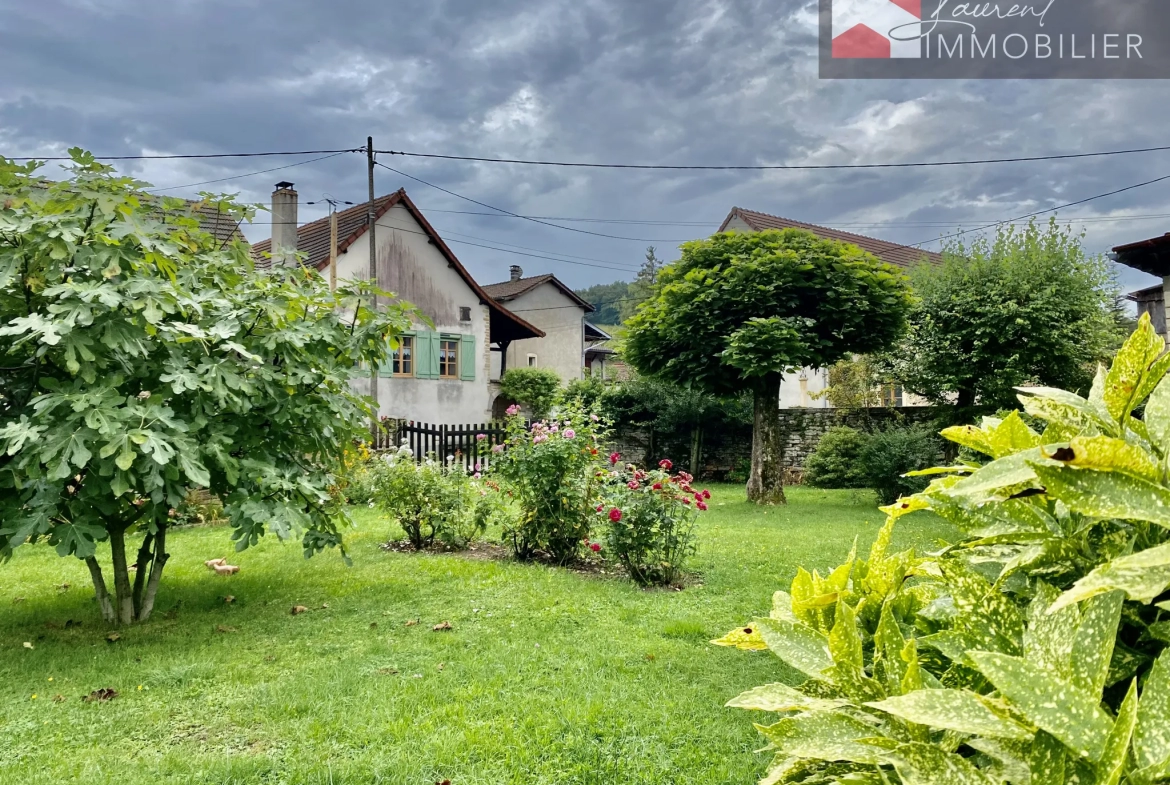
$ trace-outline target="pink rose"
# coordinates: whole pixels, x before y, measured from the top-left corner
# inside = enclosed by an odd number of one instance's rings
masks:
[[[704,502],[700,501],[696,503],[696,507],[701,511],[705,511],[708,509],[708,505]]]
[[[574,430],[570,429],[566,429],[563,433],[563,438],[570,440],[574,439],[576,435]]]
[[[627,487],[631,490],[637,490],[640,486],[636,480],[633,480],[627,483]]]
[[[480,433],[476,435],[476,440],[478,441],[482,441],[486,439],[487,435],[483,433]]]
[[[492,446],[492,453],[497,454],[502,453],[504,449],[504,445],[500,444]]]
[[[622,513],[619,509],[615,507],[610,510],[609,515],[609,519],[614,522],[619,522],[622,517]]]
[[[666,471],[670,471],[673,467],[672,462],[668,459],[664,459],[659,462],[659,467]]]
[[[609,460],[612,465],[616,465],[621,457],[620,453],[614,452],[609,455]]]
[[[520,411],[520,407],[516,404],[509,406],[506,410],[506,414],[509,416],[513,416],[517,415]]]

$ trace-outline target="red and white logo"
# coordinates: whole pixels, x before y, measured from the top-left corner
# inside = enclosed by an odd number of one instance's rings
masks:
[[[836,59],[875,58],[920,58],[922,45],[920,37],[921,30],[922,0],[832,0],[832,57]]]

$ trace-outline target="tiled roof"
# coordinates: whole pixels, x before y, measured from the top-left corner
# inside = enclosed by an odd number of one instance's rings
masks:
[[[491,334],[509,340],[545,336],[544,332],[510,311],[498,302],[478,284],[406,194],[405,189],[375,199],[375,222],[396,205],[401,204],[412,216],[429,239],[458,274],[492,311]],[[321,269],[329,263],[329,218],[325,217],[299,227],[297,231],[297,251],[307,254],[306,265]],[[338,227],[338,254],[343,253],[366,233],[368,225],[367,202],[337,213]],[[257,268],[270,267],[271,260],[262,255],[271,251],[271,239],[254,243],[252,249]]]
[[[241,240],[245,239],[239,228],[239,223],[230,216],[217,210],[213,205],[200,204],[191,202],[194,207],[194,213],[198,216],[201,228],[209,233],[219,240],[226,243],[237,239]]]
[[[837,230],[825,227],[734,207],[718,231],[726,231],[728,224],[737,216],[755,231],[792,228],[809,231],[822,238],[846,242],[857,246],[888,263],[902,267],[906,267],[924,260],[938,264],[942,259],[941,254],[870,237]]]
[[[329,257],[330,230],[328,218],[322,218],[297,228],[297,251],[307,254],[306,265],[320,269],[328,263]],[[364,234],[367,223],[367,215],[368,203],[363,203],[337,213],[339,253],[344,252],[360,235]],[[253,245],[253,255],[256,261],[257,267],[267,268],[270,264],[270,258],[264,255],[271,252],[271,239],[258,242]],[[379,217],[387,210],[399,201],[401,191],[375,199],[375,211]]]
[[[552,274],[543,274],[545,275],[534,276],[485,285],[483,290],[498,302],[506,302],[520,296],[545,283],[550,283],[559,289],[568,297],[588,312],[592,312],[596,310],[594,306],[581,298]]]

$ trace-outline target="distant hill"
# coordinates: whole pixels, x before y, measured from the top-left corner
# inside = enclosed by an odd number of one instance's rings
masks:
[[[625,300],[630,297],[629,291],[631,284],[625,281],[617,281],[607,284],[599,284],[583,289],[576,290],[576,294],[597,308],[597,311],[589,315],[589,321],[595,324],[617,325],[622,322],[621,311]]]

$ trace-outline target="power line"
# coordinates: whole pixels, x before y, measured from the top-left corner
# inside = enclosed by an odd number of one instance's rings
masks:
[[[999,221],[979,227],[961,231],[928,240],[924,240],[910,246],[902,246],[917,248],[926,243],[953,238],[973,232],[980,231],[1001,225],[1021,221],[1063,209],[1115,195],[1170,179],[1170,175],[1165,175],[1157,178],[1079,200],[1058,206],[1037,211],[1004,221]]]
[[[617,236],[554,224],[543,220],[520,215],[504,209],[462,195],[414,176],[404,173],[375,160],[377,165],[395,173],[448,194],[488,209],[543,225],[568,231],[605,238],[630,241],[646,242],[669,243],[674,241]]]
[[[318,162],[339,156],[349,151],[344,151],[286,165],[258,171],[188,184],[148,189],[148,191],[155,192],[173,190],[229,181],[272,172]]]
[[[93,156],[98,161],[127,160],[161,160],[194,159],[236,158],[303,155],[363,152],[365,148],[349,148],[345,149],[253,152],[241,153],[181,154],[103,156]],[[8,159],[15,161],[72,161],[72,156],[16,156]]]
[[[577,162],[497,158],[481,156],[466,156],[387,150],[378,150],[374,152],[402,156],[472,162],[517,164],[534,166],[645,170],[693,170],[706,171],[743,170],[752,171],[775,170],[818,170],[938,167],[1063,160],[1164,151],[1170,150],[1170,146],[1159,146],[1108,151],[987,159],[890,163],[846,164],[768,165],[674,165]]]

